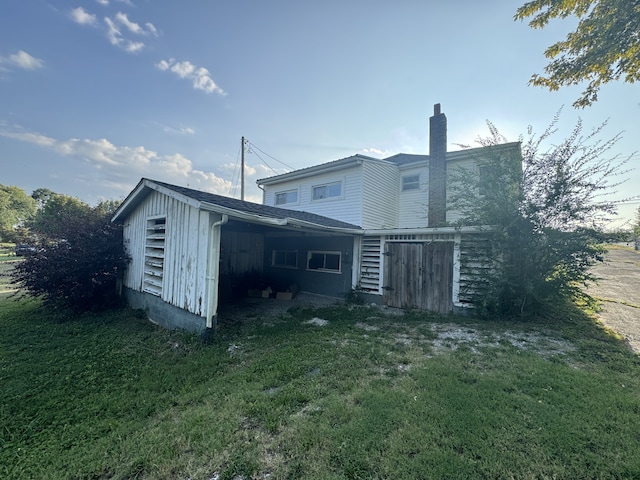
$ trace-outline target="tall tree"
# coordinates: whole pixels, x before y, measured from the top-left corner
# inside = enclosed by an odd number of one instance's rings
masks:
[[[24,226],[26,222],[32,219],[36,212],[36,202],[21,189],[15,186],[8,186],[0,185],[0,240],[9,241],[13,242],[19,240],[18,235],[18,229]]]
[[[640,80],[640,0],[532,0],[519,7],[514,18],[519,21],[532,17],[528,24],[533,28],[544,28],[553,18],[579,17],[579,22],[575,31],[568,34],[565,40],[559,41],[546,49],[545,56],[551,60],[545,68],[546,75],[534,74],[529,83],[533,85],[545,87],[553,91],[558,90],[561,86],[576,85],[586,81],[588,85],[573,105],[577,107],[585,107],[595,103],[598,92],[602,84],[622,79],[630,84]]]

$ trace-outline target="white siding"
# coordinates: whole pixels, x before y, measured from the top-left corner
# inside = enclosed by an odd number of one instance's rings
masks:
[[[360,226],[362,222],[362,165],[348,169],[316,175],[312,177],[294,180],[273,185],[265,186],[264,201],[265,205],[275,206],[275,194],[279,192],[298,189],[299,193],[297,203],[280,205],[278,207],[318,214]],[[312,200],[312,187],[338,181],[342,181],[342,197],[320,200]]]
[[[477,169],[477,158],[468,158],[447,163],[447,173],[448,179],[455,175],[457,170],[462,169]],[[453,223],[461,218],[461,211],[449,210],[448,208],[446,215],[446,221],[449,223]]]
[[[135,210],[126,220],[124,228],[124,242],[131,259],[125,275],[124,286],[137,291],[143,292],[144,247],[147,218],[154,216],[166,216],[166,230],[163,281],[161,298],[166,302],[200,316],[206,315],[206,289],[207,245],[209,235],[210,215],[157,192],[152,192]]]
[[[400,171],[397,190],[399,197],[399,217],[398,228],[415,228],[426,227],[428,222],[428,200],[429,178],[429,172],[426,166],[407,168]],[[402,191],[401,178],[410,175],[419,175],[419,182],[420,188],[416,190]]]
[[[362,210],[363,214],[362,227],[374,229],[396,228],[398,224],[398,203],[399,181],[398,169],[396,165],[366,162],[363,165]]]

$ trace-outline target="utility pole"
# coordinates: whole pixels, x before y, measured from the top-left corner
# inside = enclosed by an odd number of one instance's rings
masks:
[[[241,138],[241,173],[240,171],[241,179],[241,200],[244,200],[245,182],[245,177],[244,179],[245,173],[245,138],[243,135]]]

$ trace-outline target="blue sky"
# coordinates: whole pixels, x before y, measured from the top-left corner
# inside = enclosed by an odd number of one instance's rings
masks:
[[[490,120],[512,142],[530,126],[540,133],[564,105],[557,142],[582,118],[586,132],[608,119],[602,139],[624,132],[611,154],[630,155],[628,181],[617,190],[616,199],[640,194],[640,122],[640,92],[637,85],[620,83],[603,86],[596,105],[581,111],[570,106],[582,89],[578,86],[553,92],[526,85],[532,73],[543,73],[545,48],[575,27],[575,20],[556,21],[544,30],[534,30],[512,18],[521,1],[351,0],[295,1],[113,0],[4,0],[0,9],[0,183],[30,191],[42,187],[95,203],[101,199],[123,199],[142,176],[226,195],[238,196],[238,166],[241,135],[254,145],[246,157],[246,199],[262,200],[254,180],[286,171],[287,167],[302,168],[359,153],[381,158],[397,153],[428,153],[428,118],[438,102],[448,119],[450,151],[487,134],[486,120]],[[639,202],[621,206],[621,220],[631,218]]]

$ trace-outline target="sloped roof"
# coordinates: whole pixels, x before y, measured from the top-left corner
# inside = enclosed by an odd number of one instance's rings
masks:
[[[176,193],[180,196],[195,201],[194,206],[208,210],[234,215],[244,218],[248,215],[258,222],[272,220],[294,220],[303,224],[298,226],[314,226],[334,229],[361,230],[361,227],[327,217],[303,211],[292,210],[264,205],[184,187],[149,179],[143,178],[138,185],[123,202],[114,215],[113,220],[123,220],[152,190],[159,190],[153,186],[162,187]]]
[[[385,158],[385,160],[390,161],[394,163],[399,166],[407,164],[421,162],[429,160],[429,155],[417,154],[412,154],[400,153],[394,155],[390,157]]]
[[[384,160],[359,154],[356,154],[351,156],[300,169],[295,170],[282,174],[256,180],[257,185],[267,185],[271,183],[278,183],[282,181],[301,178],[313,175],[319,172],[324,173],[353,167],[360,164],[365,161],[372,162],[384,162]]]

